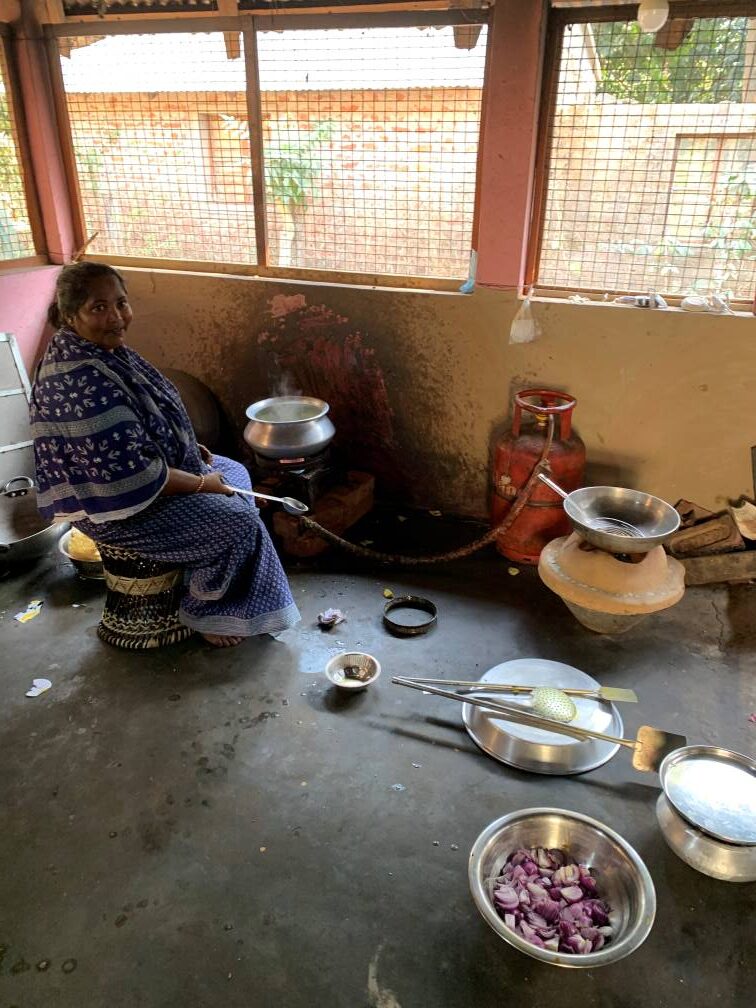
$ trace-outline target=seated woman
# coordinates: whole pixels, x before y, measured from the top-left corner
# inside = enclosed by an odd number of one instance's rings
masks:
[[[241,464],[211,453],[197,442],[188,416],[175,387],[137,353],[125,345],[125,335],[133,317],[122,276],[108,265],[82,261],[62,269],[48,318],[56,330],[39,368],[32,389],[31,416],[37,474],[39,510],[48,518],[67,521],[98,542],[185,567],[188,575],[179,613],[180,620],[216,646],[233,646],[249,635],[281,632],[300,619],[276,551],[251,499],[234,494],[228,485],[250,489],[249,475]]]

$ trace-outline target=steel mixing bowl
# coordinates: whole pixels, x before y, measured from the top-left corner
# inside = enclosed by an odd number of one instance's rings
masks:
[[[617,833],[597,820],[579,813],[556,808],[530,808],[511,813],[492,822],[477,838],[470,853],[468,875],[472,896],[483,918],[500,937],[519,951],[548,964],[577,968],[593,968],[616,962],[636,950],[648,936],[654,921],[656,906],[655,888],[647,868],[635,850]],[[554,952],[536,947],[507,927],[494,908],[492,896],[494,881],[501,872],[508,856],[520,847],[529,848],[537,846],[566,849],[576,860],[590,868],[597,881],[599,895],[611,906],[610,923],[614,930],[612,941],[600,950],[583,955]]]
[[[615,553],[627,554],[644,553],[665,542],[679,527],[681,519],[677,511],[665,501],[643,492],[624,488],[605,486],[590,486],[571,492],[563,502],[564,509],[574,527],[586,540],[602,549]],[[640,532],[640,537],[628,537],[593,528],[583,520],[616,519],[634,526]]]

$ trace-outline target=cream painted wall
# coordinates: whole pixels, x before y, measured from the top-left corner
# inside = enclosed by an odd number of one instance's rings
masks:
[[[511,294],[480,290],[469,296],[269,282],[250,279],[129,270],[127,276],[135,315],[131,343],[159,366],[182,368],[208,383],[240,430],[247,404],[272,393],[260,371],[256,334],[264,327],[268,301],[276,294],[303,293],[310,304],[324,304],[349,318],[375,352],[386,381],[396,437],[396,463],[409,473],[408,503],[481,516],[487,512],[490,444],[508,418],[513,391],[529,385],[562,388],[577,396],[576,425],[588,448],[589,480],[637,487],[674,501],[684,496],[711,508],[743,493],[753,494],[749,446],[756,444],[756,318],[721,318],[598,305],[588,307],[554,302],[534,305],[542,335],[532,344],[509,345],[509,327],[518,305]]]

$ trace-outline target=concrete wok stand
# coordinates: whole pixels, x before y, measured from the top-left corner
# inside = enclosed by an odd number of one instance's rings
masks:
[[[666,554],[662,546],[655,547],[638,562],[631,562],[588,545],[576,532],[569,536],[554,540],[545,547],[540,556],[538,570],[544,584],[559,595],[576,618],[587,628],[599,633],[624,633],[647,616],[676,604],[684,594],[685,573],[683,565]]]

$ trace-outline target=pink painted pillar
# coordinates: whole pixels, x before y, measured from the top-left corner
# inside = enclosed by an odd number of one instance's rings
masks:
[[[21,20],[15,23],[14,50],[21,87],[21,96],[31,152],[31,166],[39,202],[46,248],[41,250],[54,265],[70,261],[75,248],[72,206],[58,138],[57,125],[46,57],[46,48],[41,29],[33,17],[33,4],[23,3]],[[0,272],[0,330],[10,332],[16,336],[27,370],[31,372],[45,345],[47,307],[52,299],[59,268],[55,265],[16,270],[9,268]]]
[[[12,333],[16,338],[27,371],[30,375],[46,344],[46,320],[48,307],[53,299],[56,280],[60,271],[60,267],[36,267],[31,269],[0,272],[0,331]]]
[[[17,27],[15,38],[15,51],[21,85],[22,97],[30,144],[32,165],[45,235],[48,256],[51,263],[60,264],[69,261],[76,249],[72,204],[58,138],[58,131],[46,54],[46,47],[41,28],[34,18],[31,4],[24,4],[22,18]]]
[[[480,175],[480,212],[477,283],[482,286],[518,289],[522,284],[530,212],[537,131],[543,46],[547,13],[545,1],[497,0],[490,30],[489,70]]]

